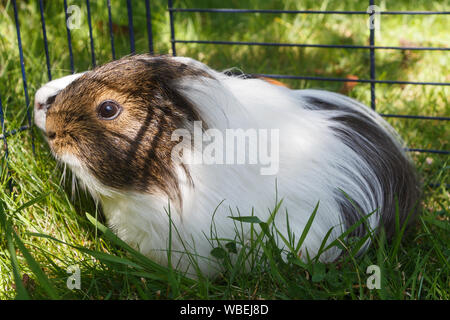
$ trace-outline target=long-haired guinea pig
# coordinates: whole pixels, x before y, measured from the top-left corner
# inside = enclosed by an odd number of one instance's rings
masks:
[[[102,206],[108,225],[122,239],[158,263],[167,264],[167,250],[170,239],[173,265],[184,271],[193,272],[191,262],[184,252],[191,251],[203,273],[214,276],[221,266],[211,255],[212,246],[211,229],[219,239],[236,239],[236,220],[229,216],[256,216],[262,221],[267,221],[276,204],[282,202],[273,221],[282,235],[294,234],[299,238],[316,206],[317,211],[307,236],[298,253],[303,259],[316,257],[325,236],[331,230],[326,243],[331,243],[353,225],[360,222],[350,235],[361,238],[384,227],[388,237],[417,211],[420,189],[417,175],[394,130],[375,112],[358,102],[342,95],[320,90],[293,90],[259,79],[220,73],[193,59],[181,57],[133,55],[108,63],[93,70],[51,81],[37,91],[35,105],[35,123],[44,133],[55,159],[68,165],[81,183]],[[323,262],[332,262],[344,253],[337,247],[332,247],[317,258]],[[243,233],[248,235],[250,224],[242,222]],[[371,242],[369,238],[361,251],[365,250]]]

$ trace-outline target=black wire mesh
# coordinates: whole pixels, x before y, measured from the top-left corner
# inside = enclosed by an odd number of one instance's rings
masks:
[[[266,42],[223,41],[219,40],[180,40],[176,38],[174,23],[175,17],[174,13],[180,12],[193,13],[246,14],[252,13],[273,14],[330,14],[353,15],[368,15],[375,19],[375,10],[361,11],[292,10],[237,9],[221,8],[177,8],[173,6],[173,0],[168,0],[168,6],[171,30],[171,41],[173,54],[176,55],[176,44],[187,44],[192,43],[212,45],[231,45],[264,46],[301,47],[328,48],[329,49],[360,49],[369,50],[370,54],[370,79],[357,79],[326,77],[321,77],[300,75],[256,74],[254,75],[278,79],[290,79],[322,81],[370,83],[370,92],[371,108],[376,110],[376,84],[400,84],[419,85],[442,86],[450,86],[449,82],[404,81],[394,80],[376,80],[376,69],[375,50],[413,50],[436,51],[449,51],[450,48],[444,47],[425,47],[403,46],[375,46],[375,30],[371,27],[370,32],[369,41],[370,45],[345,45],[288,43]],[[377,13],[384,15],[448,15],[450,12],[446,11],[382,11]],[[445,121],[449,121],[450,117],[438,117],[415,115],[379,114],[385,117]],[[417,152],[439,154],[450,154],[450,150],[442,150],[418,148],[408,148],[407,150],[411,152]],[[374,5],[374,0],[368,0],[369,8]]]
[[[330,49],[368,50],[370,54],[370,79],[355,79],[298,75],[268,74],[258,74],[267,77],[277,79],[297,79],[301,80],[370,83],[371,105],[372,109],[376,109],[376,84],[401,84],[439,86],[450,86],[449,82],[404,81],[392,80],[376,80],[376,50],[403,50],[450,51],[448,47],[384,46],[375,46],[375,29],[370,29],[369,45],[345,45],[323,44],[291,43],[263,42],[206,40],[195,39],[191,40],[181,40],[176,38],[175,25],[175,14],[180,12],[189,13],[245,14],[259,13],[264,14],[311,14],[366,15],[373,16],[375,12],[363,11],[289,10],[237,9],[219,8],[177,8],[173,6],[173,0],[168,0],[168,6],[170,29],[170,38],[173,55],[176,55],[176,45],[194,43],[212,45],[264,46],[301,47],[308,47]],[[27,118],[27,124],[17,128],[7,130],[5,126],[5,117],[2,102],[2,95],[0,91],[0,122],[2,131],[0,138],[3,142],[5,152],[3,156],[7,164],[9,152],[7,138],[21,131],[29,130],[31,137],[33,154],[35,149],[32,126],[27,80],[24,65],[24,58],[20,30],[20,25],[16,0],[12,0],[17,38],[17,46],[19,53],[25,100],[25,106]],[[52,79],[45,19],[43,0],[39,0],[39,5],[48,79]],[[150,0],[145,0],[145,13],[148,41],[148,52],[154,53]],[[133,22],[132,1],[126,0],[128,22],[130,53],[136,52]],[[384,15],[449,15],[450,11],[382,11],[377,13]],[[86,0],[86,7],[88,20],[91,58],[92,67],[96,67],[96,59],[92,29],[90,0]],[[113,28],[113,19],[111,11],[111,0],[106,0],[108,11],[108,24],[112,59],[116,59],[116,55]],[[380,114],[384,117],[417,119],[424,120],[449,121],[450,117],[443,116],[439,117],[416,115]],[[75,64],[72,46],[72,38],[70,29],[66,22],[67,40],[67,48],[70,60],[70,70],[74,74]],[[440,154],[449,155],[450,150],[442,150],[418,148],[409,148],[408,151],[415,152]],[[64,0],[63,5],[67,22],[68,12],[67,0]],[[374,0],[368,0],[368,6],[374,5]]]

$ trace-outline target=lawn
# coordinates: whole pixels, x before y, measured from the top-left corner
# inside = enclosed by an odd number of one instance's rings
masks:
[[[411,155],[422,177],[424,193],[421,214],[408,234],[400,234],[389,244],[380,235],[365,256],[354,257],[359,243],[340,243],[350,254],[333,264],[303,263],[294,256],[285,262],[273,242],[274,229],[268,224],[254,220],[254,241],[237,254],[234,249],[240,242],[239,233],[234,241],[215,245],[216,258],[223,260],[224,272],[215,279],[187,279],[173,270],[160,267],[128,247],[102,226],[101,210],[88,195],[79,190],[72,190],[72,179],[69,172],[62,180],[63,171],[52,158],[48,147],[37,129],[33,128],[8,137],[8,164],[5,159],[5,148],[0,153],[0,299],[26,298],[101,299],[362,299],[449,299],[450,276],[449,169],[448,155],[415,152]],[[230,13],[178,13],[174,13],[176,38],[182,40],[209,40],[325,44],[368,45],[369,33],[365,15]],[[362,79],[370,79],[369,50],[349,49],[191,44],[179,43],[176,54],[193,57],[220,71],[234,67],[246,73],[255,73]],[[20,63],[12,1],[0,0],[0,94],[7,132],[27,124],[27,108]],[[376,50],[376,76],[378,80],[450,82],[449,51]],[[376,106],[379,113],[448,117],[450,113],[450,87],[404,84],[376,84]],[[448,15],[381,15],[381,31],[375,43],[380,46],[449,47]],[[38,1],[18,1],[18,8],[31,113],[34,92],[48,80]],[[229,0],[224,6],[224,1],[188,0],[174,2],[175,7],[196,8],[216,7],[303,10],[347,10],[366,11],[368,3],[362,1]],[[56,78],[71,73],[63,1],[45,1],[45,13],[52,77]],[[450,150],[448,121],[387,118],[411,148]],[[91,1],[96,65],[112,60],[106,1]],[[292,88],[320,88],[343,93],[370,105],[370,84],[362,83],[280,79]],[[75,71],[83,71],[92,67],[85,1],[68,1],[81,7],[82,17],[80,29],[71,31]],[[155,54],[171,54],[169,15],[166,1],[151,1]],[[130,53],[129,33],[126,1],[111,1],[116,58]],[[449,11],[450,1],[375,1],[383,11]],[[148,52],[144,1],[133,1],[134,25],[136,52]],[[381,289],[369,290],[366,285],[366,268],[374,263],[381,268]],[[81,290],[69,290],[66,285],[68,266],[78,265],[81,271]],[[246,263],[254,265],[250,273],[239,267]],[[31,149],[34,135],[35,153]],[[276,205],[272,213],[278,214]]]

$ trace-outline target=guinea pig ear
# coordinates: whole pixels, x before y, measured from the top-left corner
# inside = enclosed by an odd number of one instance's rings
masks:
[[[51,105],[55,100],[57,95],[58,95],[60,91],[58,91],[55,95],[49,96],[46,101],[47,109],[49,109]]]

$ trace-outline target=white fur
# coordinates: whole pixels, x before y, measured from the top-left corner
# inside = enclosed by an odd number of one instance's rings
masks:
[[[179,61],[195,65],[212,75],[214,79],[179,79],[178,90],[193,103],[209,127],[224,130],[228,128],[280,129],[279,173],[275,176],[261,175],[257,165],[189,165],[194,187],[190,186],[182,170],[179,170],[183,202],[183,208],[170,207],[171,216],[179,234],[173,229],[172,236],[172,250],[179,251],[190,250],[205,258],[198,261],[203,272],[210,275],[216,274],[220,267],[210,255],[212,248],[208,239],[213,215],[218,238],[235,239],[234,221],[229,218],[231,212],[247,216],[253,212],[261,220],[267,220],[277,201],[284,199],[275,221],[276,227],[287,236],[285,213],[289,214],[290,227],[298,239],[316,205],[320,202],[315,220],[301,250],[304,259],[307,251],[311,257],[315,256],[326,233],[333,227],[328,243],[337,238],[344,230],[343,221],[336,198],[339,188],[358,201],[364,213],[369,213],[377,209],[376,203],[382,203],[383,191],[380,187],[369,196],[357,184],[367,185],[367,179],[377,181],[371,170],[356,152],[347,146],[333,134],[330,118],[340,111],[319,112],[306,109],[307,102],[303,98],[305,94],[324,98],[329,101],[346,105],[352,108],[364,109],[367,115],[384,127],[390,128],[377,114],[353,100],[334,93],[311,90],[301,90],[295,91],[273,85],[261,80],[244,80],[237,77],[229,77],[212,70],[197,61],[187,58],[173,58]],[[65,161],[93,194],[100,199],[109,225],[122,239],[153,259],[163,264],[167,263],[167,251],[169,238],[168,199],[164,194],[143,194],[118,192],[105,187],[87,172],[74,157],[66,156]],[[326,263],[335,260],[341,253],[336,247],[321,255],[320,260]],[[179,266],[182,270],[193,271],[186,256],[174,254],[174,265],[181,258]],[[54,92],[52,81],[37,92],[36,100],[45,101],[45,95]],[[371,228],[376,229],[380,215],[374,214],[368,221]],[[41,129],[45,130],[41,117],[35,121]],[[244,224],[244,228],[248,232],[250,224]],[[350,177],[345,172],[352,172],[354,176]]]

